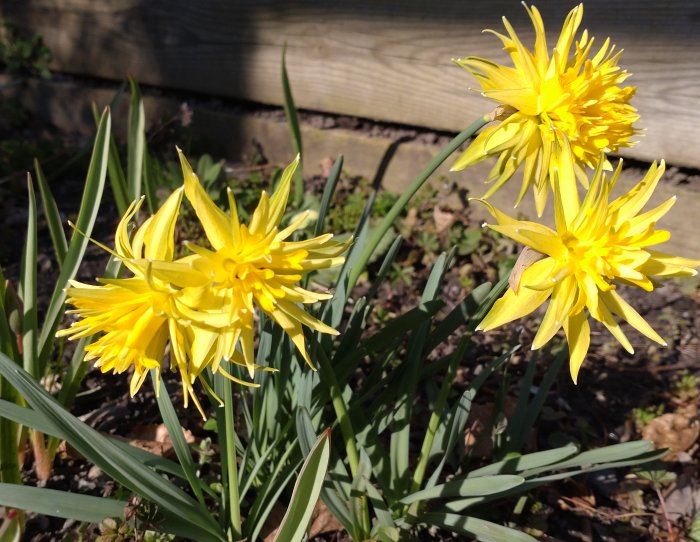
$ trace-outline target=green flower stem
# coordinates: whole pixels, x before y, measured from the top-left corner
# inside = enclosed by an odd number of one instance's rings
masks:
[[[339,423],[344,441],[352,476],[355,477],[359,467],[359,453],[356,445],[354,432],[344,399],[334,371],[324,350],[319,346],[315,351],[321,373],[321,381],[328,387],[335,413]]]
[[[484,115],[476,120],[454,138],[420,173],[392,207],[377,228],[372,236],[367,242],[356,266],[350,270],[349,276],[348,293],[354,287],[360,275],[364,270],[373,253],[386,233],[414,195],[441,164],[465,142],[487,123],[492,121],[491,115]]]
[[[233,540],[238,540],[242,539],[240,505],[237,466],[237,460],[235,444],[235,412],[232,388],[233,383],[226,379],[220,375],[215,376],[222,380],[223,388],[224,413],[225,451],[221,458],[225,463],[225,467],[227,474],[227,484],[230,526],[233,534]]]
[[[353,480],[358,474],[360,460],[355,435],[348,412],[348,408],[342,396],[342,391],[339,385],[334,371],[324,350],[319,346],[315,351],[321,374],[321,381],[328,387],[332,402],[341,430]],[[366,539],[369,535],[371,528],[367,498],[363,495],[359,500],[361,528]]]
[[[471,339],[471,333],[463,336],[457,349],[450,362],[432,412],[422,446],[418,464],[415,469],[410,493],[413,493],[419,490],[423,481],[425,475],[432,446],[443,415],[448,396],[453,384],[457,369],[462,359],[467,346]]]

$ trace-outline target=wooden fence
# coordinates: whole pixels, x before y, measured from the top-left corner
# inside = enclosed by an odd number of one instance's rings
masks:
[[[288,67],[298,107],[448,131],[458,131],[474,118],[492,109],[491,103],[467,89],[476,84],[470,75],[450,62],[453,57],[475,55],[504,60],[497,38],[480,33],[483,28],[502,30],[500,15],[506,15],[527,43],[534,33],[523,8],[516,0],[447,0],[431,3],[418,0],[352,0],[333,2],[318,0],[2,0],[0,17],[41,35],[53,53],[52,67],[59,71],[121,80],[130,72],[142,83],[270,104],[281,104],[280,61],[282,46],[288,44]],[[585,3],[584,26],[602,42],[608,35],[624,51],[620,64],[635,75],[629,81],[639,88],[633,103],[643,116],[639,125],[647,130],[637,146],[622,155],[645,160],[664,158],[673,165],[700,167],[700,2],[689,0],[615,0],[591,0]],[[553,0],[537,2],[549,31],[551,46],[572,3]]]

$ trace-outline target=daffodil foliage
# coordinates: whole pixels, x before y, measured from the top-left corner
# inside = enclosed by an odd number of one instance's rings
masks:
[[[498,223],[488,226],[539,253],[539,259],[527,267],[509,289],[494,305],[478,327],[483,330],[489,330],[527,315],[549,300],[548,306],[533,341],[532,348],[539,349],[563,327],[569,346],[571,375],[575,382],[590,344],[589,315],[603,324],[629,353],[634,352],[618,321],[622,319],[646,336],[662,345],[667,344],[617,291],[617,284],[627,284],[651,291],[660,279],[668,277],[694,276],[700,260],[677,257],[649,248],[670,239],[670,232],[656,228],[656,223],[674,205],[675,197],[648,211],[642,212],[664,171],[664,163],[652,164],[646,176],[631,190],[610,202],[610,194],[619,177],[621,162],[612,175],[604,173],[602,156],[583,201],[575,193],[565,199],[555,182],[555,230],[534,222],[516,220],[481,199]],[[574,176],[573,167],[558,171],[558,177]],[[558,182],[571,186],[573,179],[557,178]]]
[[[635,87],[621,85],[631,75],[618,67],[621,50],[617,52],[608,38],[593,55],[594,39],[584,30],[578,41],[574,41],[583,16],[582,3],[568,14],[559,37],[551,53],[548,47],[541,15],[535,7],[525,7],[535,28],[535,41],[533,51],[526,48],[507,19],[502,19],[508,35],[489,31],[500,39],[513,64],[508,67],[479,57],[466,57],[455,61],[479,80],[483,95],[501,104],[499,123],[484,129],[452,166],[452,170],[460,170],[490,156],[497,156],[498,160],[486,180],[494,183],[483,197],[487,198],[500,188],[523,166],[523,179],[516,207],[531,186],[534,193],[538,216],[542,215],[553,178],[551,174],[558,166],[564,151],[573,155],[566,160],[573,161],[581,181],[585,182],[585,167],[595,168],[601,152],[612,152],[634,144],[631,140],[636,131],[632,124],[640,118],[629,102],[635,93]]]
[[[253,385],[224,371],[220,361],[226,360],[245,366],[251,378],[259,366],[255,364],[254,337],[256,310],[260,309],[285,330],[308,365],[313,366],[305,347],[302,325],[323,333],[338,334],[335,330],[308,314],[302,306],[332,297],[326,292],[315,292],[300,286],[300,281],[313,270],[341,265],[349,242],[337,242],[330,233],[306,240],[288,240],[307,220],[308,213],[302,213],[285,227],[280,227],[287,204],[292,178],[299,163],[298,158],[286,168],[276,189],[271,196],[263,192],[248,224],[241,224],[232,190],[228,191],[230,211],[227,215],[208,196],[184,156],[180,153],[185,185],[170,196],[160,209],[130,236],[129,224],[137,214],[143,200],[133,203],[118,225],[112,255],[123,263],[131,276],[117,279],[98,279],[99,285],[88,285],[73,281],[66,293],[80,319],[57,334],[75,339],[101,334],[99,338],[86,347],[86,360],[92,360],[104,372],[120,373],[134,367],[130,388],[132,396],[139,390],[149,370],[154,368],[159,378],[166,347],[170,343],[170,367],[180,373],[186,402],[190,397],[204,414],[192,387],[197,379],[212,393],[201,373],[208,368],[242,384]],[[191,254],[175,260],[174,234],[183,193],[191,203],[206,234],[210,247],[187,244]]]

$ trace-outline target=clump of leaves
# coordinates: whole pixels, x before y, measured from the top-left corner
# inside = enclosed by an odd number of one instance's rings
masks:
[[[35,75],[45,78],[51,78],[51,73],[48,67],[51,60],[51,52],[44,43],[42,37],[36,34],[28,36],[23,35],[13,23],[6,22],[0,30],[0,63],[4,64],[10,74],[18,76]]]
[[[682,401],[686,401],[695,398],[700,394],[700,390],[699,388],[700,382],[697,376],[686,372],[685,373],[678,375],[672,384],[672,391],[673,395]]]
[[[660,404],[656,405],[651,405],[644,407],[634,408],[632,413],[635,425],[639,431],[640,430],[654,419],[663,414],[665,409],[664,404]]]
[[[325,226],[328,231],[342,232],[353,232],[358,225],[366,204],[368,195],[372,192],[371,184],[368,179],[355,177],[342,179],[334,197],[333,203],[329,208]],[[387,214],[399,197],[381,190],[375,199],[373,216],[381,217]]]

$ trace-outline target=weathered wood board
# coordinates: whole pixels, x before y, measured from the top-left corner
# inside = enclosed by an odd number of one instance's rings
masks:
[[[404,191],[412,180],[442,148],[415,141],[402,142],[386,137],[369,137],[366,133],[339,128],[325,129],[302,124],[305,151],[304,170],[305,175],[320,174],[320,162],[332,160],[339,154],[344,154],[344,170],[350,174],[380,181],[384,189],[397,193]],[[279,120],[214,108],[194,106],[191,129],[194,136],[201,139],[211,153],[244,161],[262,150],[271,163],[281,165],[289,163],[294,156],[287,124]],[[22,100],[23,104],[64,131],[81,133],[87,136],[94,134],[95,128],[90,106],[93,101],[101,107],[111,102],[115,88],[87,88],[71,82],[33,81],[23,88],[16,87],[12,90]],[[700,192],[673,183],[668,173],[657,188],[649,208],[673,196],[678,197],[675,206],[661,221],[660,226],[672,232],[671,240],[658,249],[694,258],[700,256],[700,238],[693,218],[700,208]],[[433,175],[432,180],[448,186],[456,185],[458,190],[443,192],[444,205],[454,208],[467,204],[462,191],[473,197],[479,197],[486,191],[483,182],[492,164],[483,162],[459,172],[449,172],[449,160]],[[493,204],[512,215],[536,219],[532,198],[529,194],[517,210],[511,209],[519,188],[519,180],[514,179],[490,199]],[[168,97],[145,95],[144,102],[147,118],[151,120],[172,117],[178,113],[180,101]],[[637,170],[624,170],[615,191],[629,190],[641,178]],[[126,99],[121,108],[112,114],[116,133],[126,133]],[[474,203],[473,210],[477,219],[492,220],[483,206]],[[550,204],[543,220],[552,225]],[[377,180],[377,172],[381,170],[381,177]]]
[[[505,60],[496,37],[480,33],[483,28],[502,30],[500,15],[507,16],[527,44],[534,32],[522,6],[514,0],[444,0],[436,4],[417,0],[325,2],[321,0],[196,0],[2,0],[0,17],[41,34],[54,55],[53,69],[117,80],[131,73],[142,83],[272,104],[282,104],[280,77],[281,48],[286,42],[290,76],[298,107],[456,132],[492,108],[491,103],[467,89],[476,84],[469,74],[451,63],[450,58],[473,55]],[[700,167],[700,2],[693,0],[637,0],[629,1],[591,0],[586,2],[583,26],[602,42],[609,35],[623,52],[621,64],[635,75],[629,81],[639,87],[634,103],[643,117],[639,125],[647,131],[635,148],[623,151],[623,155],[648,161],[663,158],[674,165]],[[552,45],[573,2],[545,0],[536,3],[543,14]]]

